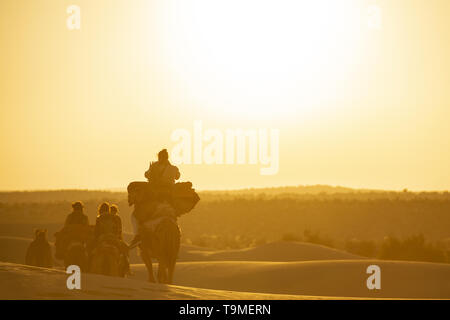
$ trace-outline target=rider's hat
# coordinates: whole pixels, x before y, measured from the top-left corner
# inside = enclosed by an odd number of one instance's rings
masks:
[[[83,208],[84,208],[84,206],[82,202],[81,201],[77,201],[73,203],[72,204],[72,208],[75,210],[79,210]]]

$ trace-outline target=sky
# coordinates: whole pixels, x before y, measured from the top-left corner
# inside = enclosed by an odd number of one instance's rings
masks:
[[[1,0],[0,7],[0,190],[89,189],[125,188],[130,181],[144,180],[144,173],[160,149],[167,148],[173,159],[185,159],[179,166],[182,180],[190,180],[198,190],[325,184],[359,188],[427,190],[450,190],[450,24],[450,2],[446,0],[324,0],[310,1],[274,0],[163,0],[146,1],[90,0]],[[236,132],[257,132],[256,148],[244,144],[245,159],[239,162],[226,145],[227,132]],[[67,21],[74,13],[66,11],[71,4],[80,7],[80,29],[68,29]],[[261,169],[268,166],[261,155],[267,146],[276,170],[264,175]],[[260,132],[277,133],[272,143]],[[251,161],[251,153],[256,150],[258,156]],[[198,138],[199,122],[203,134]]]

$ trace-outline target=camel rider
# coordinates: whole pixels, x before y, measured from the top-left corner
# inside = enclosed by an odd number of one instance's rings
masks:
[[[77,224],[82,225],[89,225],[88,216],[84,214],[83,209],[84,209],[84,205],[81,201],[77,201],[72,204],[73,211],[67,216],[64,227],[65,226]]]
[[[116,228],[114,229],[115,233],[119,239],[123,240],[122,227],[122,222],[120,217],[118,214],[118,206],[114,204],[110,206],[110,213],[114,218],[116,221]]]
[[[162,149],[158,154],[158,161],[150,163],[149,169],[145,172],[145,176],[148,180],[151,187],[155,192],[158,200],[163,201],[170,201],[170,196],[172,188],[175,183],[180,177],[180,173],[177,167],[172,165],[169,161],[169,157],[167,149]]]
[[[56,249],[55,255],[58,259],[62,259],[66,250],[71,243],[76,242],[81,242],[85,244],[86,236],[85,232],[87,232],[89,225],[88,216],[83,213],[84,207],[82,201],[77,201],[72,203],[72,207],[73,211],[67,216],[65,221],[64,226],[61,231],[57,233],[58,235],[56,239],[55,245]]]
[[[98,215],[96,219],[95,232],[95,237],[97,241],[102,235],[110,234],[114,234],[119,239],[121,239],[121,221],[119,215],[114,215],[110,213],[110,206],[106,201],[99,206],[98,211]]]
[[[118,213],[118,206],[114,204],[110,206],[110,215],[112,215],[116,222],[114,230],[113,228],[114,233],[118,239],[119,250],[121,251],[125,267],[125,274],[131,275],[131,273],[128,254],[129,254],[128,250],[128,246],[126,244],[123,240],[123,233],[122,222],[120,217]]]
[[[171,203],[171,192],[176,180],[180,179],[180,173],[178,168],[169,162],[169,155],[167,149],[163,149],[158,154],[158,161],[150,163],[149,169],[145,173],[145,177],[148,179],[148,183],[153,195],[151,204],[148,208],[150,213],[146,219],[150,218],[160,203],[166,202]],[[140,239],[138,230],[139,228],[139,223],[135,212],[132,212],[131,219],[135,236],[130,245],[130,248],[134,247]],[[140,222],[142,223],[142,218]]]
[[[101,242],[106,239],[113,240],[114,243],[122,253],[127,254],[127,245],[123,242],[122,229],[122,224],[120,216],[118,214],[118,209],[117,205],[110,205],[105,202],[100,205],[98,211],[98,215],[96,220],[95,231],[94,230],[96,246]]]

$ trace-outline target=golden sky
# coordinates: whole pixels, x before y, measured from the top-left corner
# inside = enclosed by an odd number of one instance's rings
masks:
[[[195,121],[201,121],[204,128],[224,132],[236,129],[279,129],[279,171],[272,175],[260,175],[261,164],[180,164],[182,180],[191,180],[198,189],[216,189],[308,184],[326,184],[370,188],[423,190],[450,189],[450,2],[446,0],[366,0],[323,0],[311,1],[265,0],[179,0],[135,1],[115,0],[1,0],[0,8],[0,190],[75,188],[124,188],[131,180],[141,180],[150,160],[164,147],[170,150],[177,144],[170,139],[173,132],[183,128],[193,133]],[[81,30],[69,30],[65,24],[69,16],[65,9],[73,3],[81,8]],[[381,9],[382,22],[379,29],[370,27],[368,8],[372,4]]]

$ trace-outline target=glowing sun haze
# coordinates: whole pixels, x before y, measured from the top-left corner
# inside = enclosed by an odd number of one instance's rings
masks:
[[[194,0],[196,1],[168,1],[162,9],[172,18],[162,21],[163,29],[165,60],[169,66],[181,76],[198,103],[207,102],[206,108],[216,108],[218,113],[231,112],[233,117],[272,117],[276,113],[284,116],[287,109],[300,111],[300,116],[312,108],[311,103],[329,97],[319,97],[322,93],[332,90],[336,83],[355,72],[357,60],[361,51],[361,18],[366,19],[366,12],[359,12],[360,7],[350,5],[358,2],[320,1],[258,1],[254,0],[240,1],[236,0],[222,1]]]
[[[450,2],[443,0],[420,1],[416,0],[380,1],[334,0],[298,1],[214,0],[49,1],[2,0],[0,4],[0,75],[0,189],[123,188],[132,180],[141,180],[150,160],[163,148],[172,149],[171,134],[178,129],[193,131],[195,121],[201,121],[205,130],[262,129],[279,129],[279,172],[274,175],[260,175],[260,166],[248,164],[230,165],[185,164],[180,166],[182,180],[191,180],[198,189],[257,187],[306,184],[326,184],[370,188],[426,190],[450,188],[450,131],[448,127],[450,99]],[[66,8],[74,3],[81,8],[81,30],[68,30]],[[374,3],[382,10],[382,26],[375,30],[368,27],[368,7]]]

